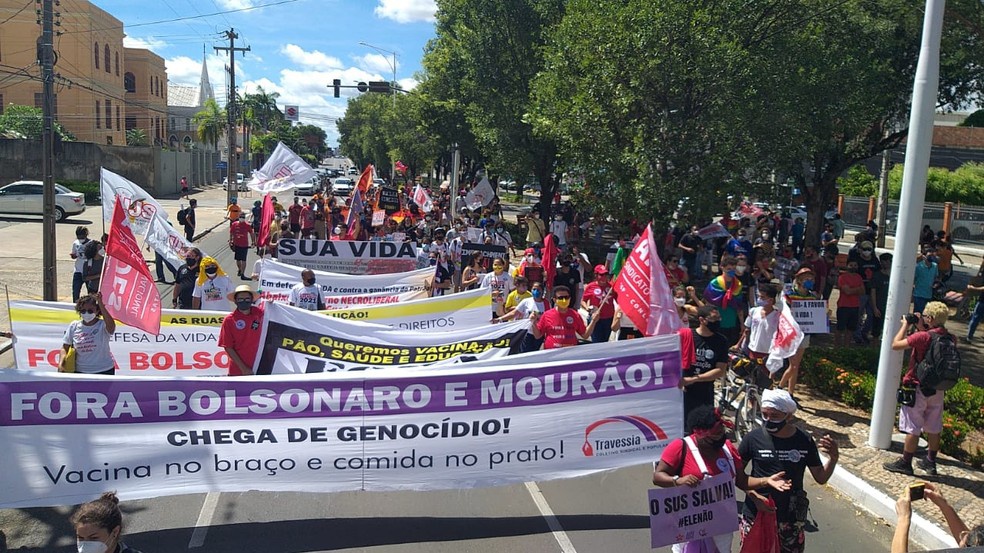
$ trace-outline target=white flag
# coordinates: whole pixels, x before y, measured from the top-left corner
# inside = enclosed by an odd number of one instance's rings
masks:
[[[100,173],[100,191],[104,221],[111,221],[115,204],[116,197],[119,196],[126,212],[129,224],[135,236],[145,236],[151,221],[156,215],[168,219],[166,211],[147,191],[129,180],[102,167]]]
[[[253,173],[252,177],[247,184],[249,188],[262,194],[283,192],[292,189],[295,184],[305,182],[318,174],[305,161],[280,141],[277,146],[263,166]]]
[[[781,370],[784,359],[791,357],[796,353],[804,338],[804,334],[793,316],[789,307],[785,300],[785,294],[780,294],[778,307],[779,313],[779,318],[776,332],[772,342],[766,364],[770,374],[774,374]]]
[[[493,200],[495,193],[487,177],[488,176],[484,176],[477,186],[468,192],[465,199],[467,207],[472,210],[478,209],[483,206],[487,205]]]
[[[145,243],[167,260],[176,269],[185,263],[185,259],[188,252],[193,246],[163,218],[156,216],[151,219],[145,238]]]
[[[433,210],[433,203],[431,198],[427,191],[418,183],[415,188],[413,194],[413,200],[425,214]]]

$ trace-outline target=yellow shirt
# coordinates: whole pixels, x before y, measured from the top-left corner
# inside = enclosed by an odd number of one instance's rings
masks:
[[[512,290],[508,295],[505,302],[505,308],[507,311],[515,307],[524,299],[532,297],[532,293],[529,291],[524,292],[520,294],[517,290]]]

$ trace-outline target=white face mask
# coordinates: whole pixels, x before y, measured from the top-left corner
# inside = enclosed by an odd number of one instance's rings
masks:
[[[82,320],[86,323],[89,323],[95,320],[97,316],[95,313],[82,313],[81,316]]]
[[[674,297],[674,302],[678,307],[682,307],[686,305],[686,298],[680,297]]]
[[[77,544],[78,553],[107,553],[108,549],[108,546],[102,542],[98,541],[79,541]]]
[[[737,266],[736,269],[736,273],[740,275],[745,273],[747,269],[747,267],[745,266]]]

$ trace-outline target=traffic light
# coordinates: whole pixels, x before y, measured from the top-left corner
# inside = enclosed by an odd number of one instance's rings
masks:
[[[372,81],[368,82],[368,92],[385,93],[390,93],[392,89],[390,83],[386,81]]]
[[[335,99],[340,97],[340,90],[341,80],[339,79],[334,79],[333,82],[333,91]]]

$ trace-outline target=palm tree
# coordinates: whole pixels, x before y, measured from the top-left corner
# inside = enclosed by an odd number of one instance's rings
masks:
[[[218,105],[214,99],[207,99],[202,110],[195,114],[192,119],[197,128],[197,134],[200,141],[205,144],[211,145],[213,149],[217,149],[217,143],[225,128],[227,119],[225,110],[220,109]]]
[[[145,130],[140,128],[134,128],[126,131],[126,142],[127,146],[135,147],[146,146],[149,144],[148,137]]]
[[[277,106],[276,100],[280,96],[278,92],[266,93],[262,87],[258,87],[256,93],[252,94],[246,94],[244,100],[244,107],[251,110],[253,119],[262,126],[264,131],[269,131],[272,123],[283,119],[283,115]]]

